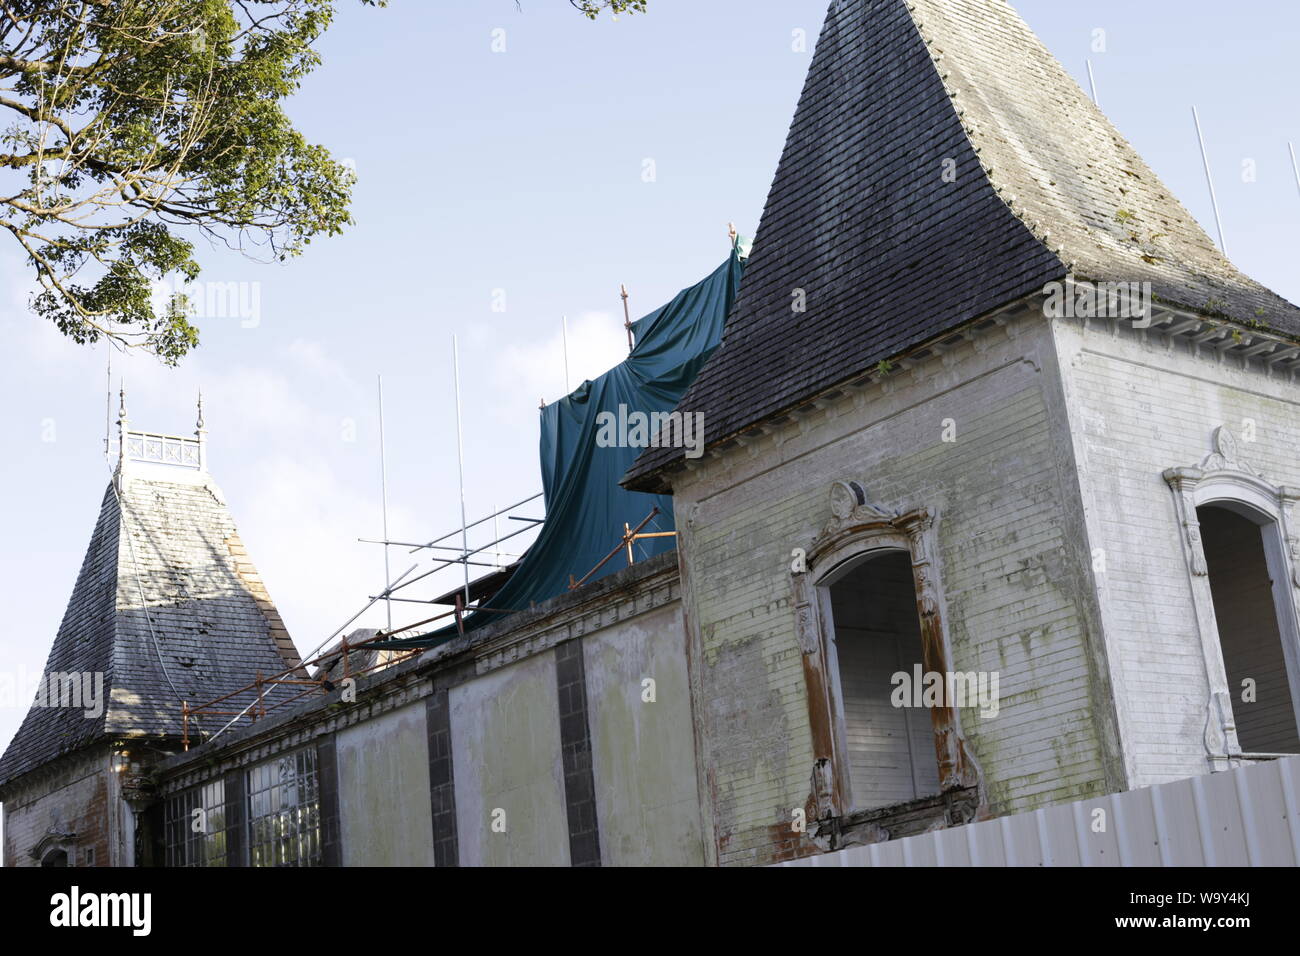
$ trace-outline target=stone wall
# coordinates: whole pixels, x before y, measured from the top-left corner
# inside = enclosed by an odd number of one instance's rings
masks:
[[[953,669],[999,673],[1001,711],[992,719],[963,708],[960,725],[982,774],[988,813],[1014,813],[1081,796],[1123,789],[1095,606],[1053,339],[1040,313],[1009,314],[864,388],[818,401],[673,478],[690,632],[713,851],[722,864],[757,864],[819,851],[806,836],[792,831],[792,812],[812,805],[813,750],[805,672],[791,599],[791,561],[796,549],[808,549],[831,515],[827,492],[837,480],[861,481],[871,505],[894,512],[923,507],[934,517],[935,577]]]
[[[1196,346],[1187,341],[1094,323],[1063,322],[1054,324],[1064,375],[1090,546],[1104,556],[1105,571],[1097,579],[1125,757],[1132,786],[1148,786],[1210,771],[1205,740],[1209,684],[1173,492],[1162,476],[1166,469],[1199,466],[1211,453],[1214,430],[1223,425],[1235,436],[1239,458],[1274,485],[1300,485],[1300,387],[1294,376],[1220,354],[1223,341]]]

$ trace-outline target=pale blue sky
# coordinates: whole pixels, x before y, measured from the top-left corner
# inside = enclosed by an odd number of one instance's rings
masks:
[[[559,317],[568,314],[574,381],[601,373],[625,354],[617,284],[629,284],[635,314],[642,314],[712,270],[727,253],[726,221],[753,235],[811,55],[792,50],[792,31],[819,32],[826,0],[651,0],[649,15],[589,24],[559,0],[462,0],[434,3],[399,0],[379,11],[341,0],[337,21],[322,45],[324,64],[289,106],[306,135],[356,164],[355,227],[285,265],[256,265],[225,251],[204,252],[207,280],[259,284],[259,320],[207,319],[201,349],[174,372],[138,357],[124,362],[133,425],[184,434],[193,429],[193,391],[206,391],[211,469],[227,495],[246,543],[300,648],[310,649],[380,587],[382,556],[356,537],[379,535],[379,508],[374,376],[385,374],[392,535],[401,538],[449,530],[459,522],[449,344],[457,332],[465,387],[467,502],[471,517],[538,490],[536,406],[564,392]],[[1221,3],[1023,0],[1015,5],[1072,73],[1086,82],[1085,59],[1093,56],[1102,108],[1213,235],[1213,223],[1190,111],[1201,107],[1232,257],[1241,268],[1293,301],[1300,300],[1296,261],[1300,198],[1286,152],[1287,139],[1300,141],[1296,39],[1300,34],[1300,5],[1269,0]],[[0,669],[12,676],[41,669],[77,575],[108,475],[100,450],[104,424],[104,351],[78,348],[23,311],[29,284],[20,260],[0,242],[0,330],[5,346],[0,433],[10,461],[0,474],[5,513],[0,569],[8,620],[0,645]],[[0,701],[0,741],[7,741],[27,708]],[[1242,183],[1241,163],[1256,160],[1259,181]],[[1107,52],[1089,51],[1097,27],[1107,30]],[[492,30],[505,28],[506,53],[492,53]],[[646,158],[656,162],[657,182],[641,180]],[[505,290],[507,312],[491,311],[496,289]]]

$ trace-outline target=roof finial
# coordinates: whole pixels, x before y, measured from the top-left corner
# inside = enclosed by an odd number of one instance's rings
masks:
[[[198,390],[196,427],[195,433],[198,447],[197,451],[198,459],[197,463],[200,471],[206,473],[207,469],[206,440],[206,431],[204,418],[201,386]]]
[[[620,285],[620,295],[622,300],[625,317],[624,327],[627,333],[629,352],[630,354],[634,349],[633,326],[630,319],[629,307],[628,303],[629,295],[626,285],[622,283]]]
[[[120,381],[119,398],[119,408],[117,424],[118,430],[118,460],[115,480],[120,480],[127,458],[128,428],[127,409],[125,399],[125,388],[124,379]]]

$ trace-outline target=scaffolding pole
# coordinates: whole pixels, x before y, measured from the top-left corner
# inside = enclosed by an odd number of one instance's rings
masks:
[[[462,521],[461,531],[462,535],[462,559],[464,566],[464,583],[465,605],[469,604],[470,581],[469,576],[469,556],[464,484],[464,461],[462,427],[462,417],[457,338],[453,333],[452,344],[458,457],[459,490]]]
[[[106,402],[104,454],[106,460],[110,460],[111,438],[111,423],[112,413],[111,390],[112,366],[111,362],[112,342],[111,338],[106,336],[105,343],[107,352],[106,373]]]
[[[562,337],[564,357],[565,389],[565,394],[567,395],[572,392],[569,365],[569,353],[567,333],[567,315],[562,316]]]
[[[1192,110],[1209,190],[1218,231],[1220,249],[1224,256],[1228,255],[1224,236],[1224,232],[1206,148],[1198,113],[1197,107],[1193,106]]]
[[[381,495],[383,538],[385,542],[389,541],[386,459],[382,376],[377,374],[377,381],[381,470]],[[386,582],[391,579],[389,545],[384,543],[384,578]],[[386,597],[387,629],[392,630],[392,616],[391,599]]]
[[[492,514],[469,524],[468,527],[475,527],[493,518],[498,514],[505,514],[515,508],[531,502],[544,496],[544,492],[539,492]],[[411,546],[411,554],[418,550],[431,548],[458,533],[457,531],[451,531],[424,544]]]
[[[1293,144],[1288,141],[1288,147],[1298,190],[1300,190],[1300,163],[1297,163],[1296,153]]]

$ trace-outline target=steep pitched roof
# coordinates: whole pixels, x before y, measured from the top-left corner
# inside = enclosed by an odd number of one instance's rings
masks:
[[[1004,0],[836,0],[831,4],[757,233],[746,276],[719,348],[678,407],[703,413],[709,446],[902,352],[1072,273],[1079,279],[1151,282],[1155,296],[1171,304],[1300,338],[1300,309],[1235,270],[1200,227]],[[649,449],[623,479],[628,488],[664,491],[663,467],[682,457],[682,449]],[[807,311],[793,311],[794,297],[803,296]]]
[[[122,479],[120,495],[109,485],[84,562],[46,664],[46,681],[51,673],[103,674],[104,707],[98,716],[89,717],[85,707],[33,706],[0,760],[0,786],[50,760],[103,739],[136,736],[181,736],[181,700],[196,704],[216,698],[252,681],[258,670],[268,677],[302,662],[242,543],[220,491],[206,474],[182,481],[128,475]]]

